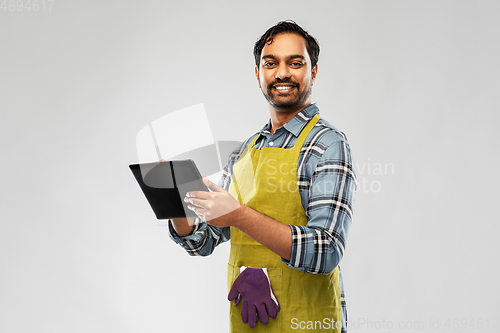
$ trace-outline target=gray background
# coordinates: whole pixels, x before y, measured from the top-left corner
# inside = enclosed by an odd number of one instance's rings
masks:
[[[355,204],[355,216],[342,264],[352,332],[389,331],[497,332],[500,327],[497,256],[499,163],[497,121],[500,63],[498,1],[288,1],[284,2],[186,1],[57,1],[43,11],[0,9],[0,133],[1,137],[0,284],[0,332],[173,332],[227,332],[226,267],[229,245],[224,243],[210,258],[191,258],[168,238],[166,226],[156,220],[126,165],[136,161],[135,135],[143,126],[165,114],[203,102],[216,140],[243,140],[266,123],[270,113],[254,78],[253,43],[270,26],[282,19],[294,19],[318,39],[322,49],[313,100],[318,103],[322,116],[347,134],[356,161],[360,185]]]

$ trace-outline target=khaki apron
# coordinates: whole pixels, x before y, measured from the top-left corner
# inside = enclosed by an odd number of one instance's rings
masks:
[[[269,323],[265,325],[259,322],[253,329],[241,321],[241,302],[237,307],[230,303],[230,332],[236,333],[247,332],[290,332],[294,331],[321,332],[340,332],[341,324],[341,305],[339,271],[338,266],[331,274],[313,274],[290,268],[280,260],[279,256],[251,238],[238,229],[231,227],[230,232],[231,247],[228,268],[228,292],[239,274],[241,266],[267,269],[273,290],[280,304],[281,309],[276,319],[269,318]],[[283,223],[295,225],[307,225],[307,220],[297,185],[297,165],[300,151],[308,134],[320,118],[317,113],[302,130],[293,148],[288,149],[264,147],[260,150],[253,148],[258,136],[251,142],[234,166],[229,192],[243,204]]]

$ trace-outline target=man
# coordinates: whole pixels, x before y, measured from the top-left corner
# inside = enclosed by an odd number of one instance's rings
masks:
[[[169,225],[172,239],[185,248],[190,255],[210,255],[217,245],[231,239],[231,248],[228,269],[228,286],[231,290],[229,297],[241,306],[230,305],[230,327],[232,332],[289,332],[293,329],[311,329],[315,331],[346,332],[347,317],[339,263],[342,257],[352,217],[352,207],[356,185],[350,149],[344,134],[319,117],[318,107],[311,103],[311,92],[318,70],[319,45],[316,40],[294,22],[285,20],[270,28],[255,44],[254,52],[256,63],[255,73],[259,86],[269,104],[270,120],[262,130],[249,138],[232,153],[218,187],[204,177],[205,184],[212,192],[189,192],[185,200],[200,219],[194,222],[183,219],[173,220]],[[271,290],[266,289],[266,281],[270,281]],[[275,303],[267,302],[270,296]]]

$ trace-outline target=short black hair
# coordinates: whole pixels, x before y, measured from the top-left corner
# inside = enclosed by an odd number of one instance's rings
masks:
[[[313,37],[305,30],[301,27],[295,22],[291,20],[287,20],[285,21],[281,21],[272,27],[267,30],[254,45],[254,54],[256,66],[259,67],[262,50],[266,44],[270,45],[273,41],[274,36],[284,33],[294,33],[303,37],[306,41],[306,48],[310,58],[312,67],[313,68],[315,67],[318,61],[319,55],[320,50],[318,41]]]

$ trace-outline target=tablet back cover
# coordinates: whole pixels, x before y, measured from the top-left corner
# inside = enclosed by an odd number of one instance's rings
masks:
[[[196,217],[196,214],[187,208],[187,204],[183,200],[187,192],[192,191],[208,191],[202,180],[198,170],[192,160],[181,160],[177,161],[157,162],[152,163],[134,164],[129,166],[140,187],[147,199],[157,218],[162,219]]]

